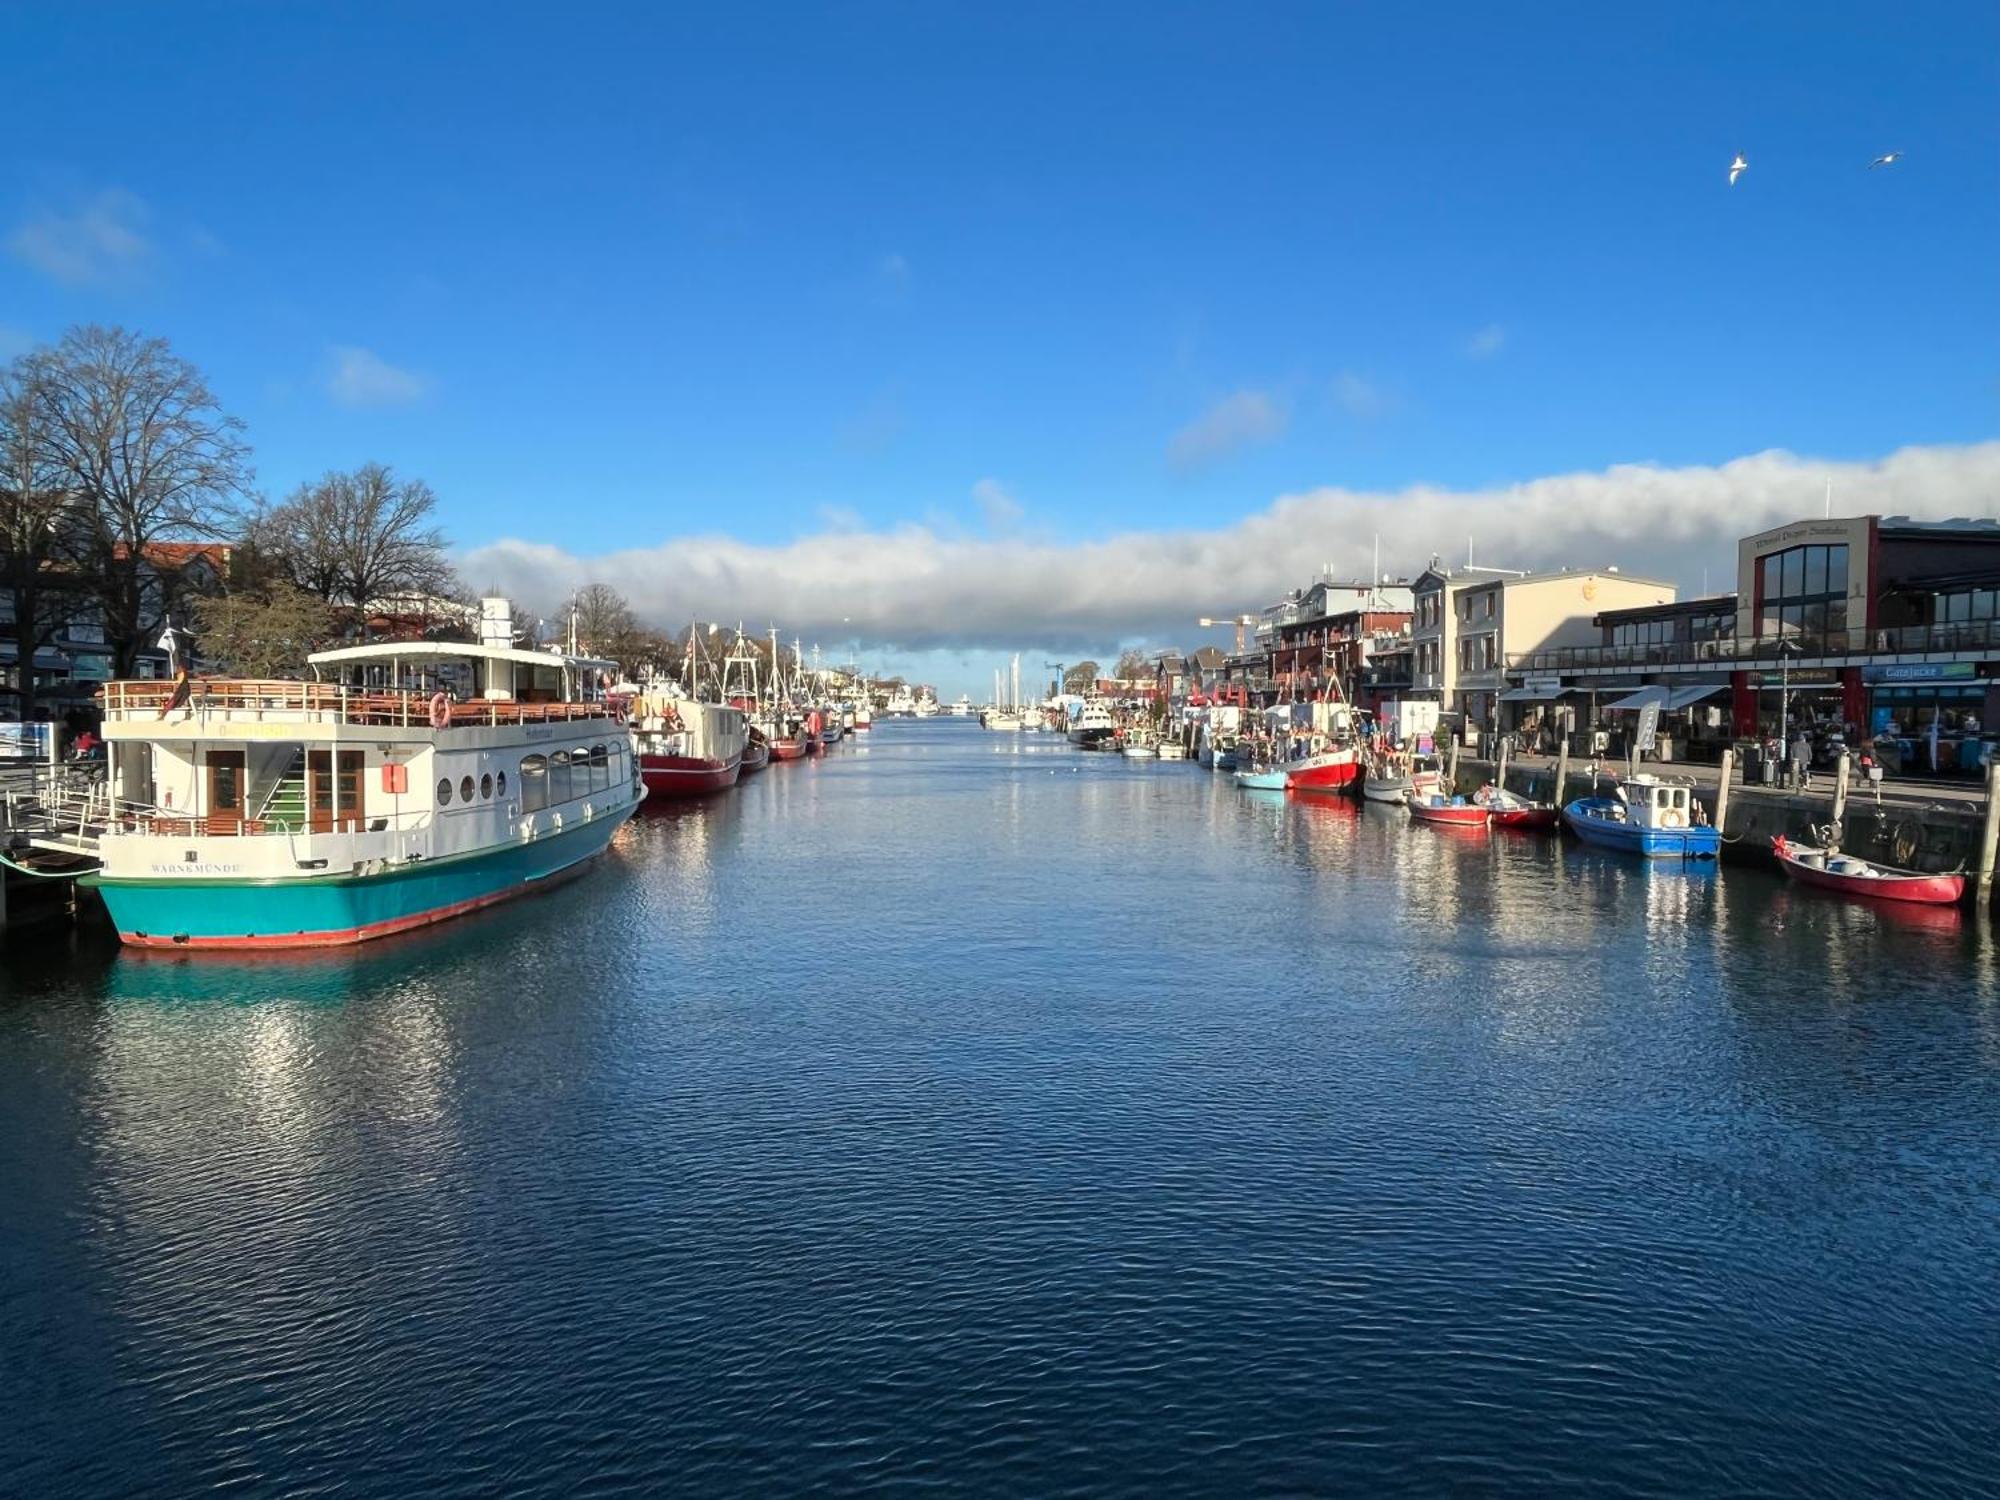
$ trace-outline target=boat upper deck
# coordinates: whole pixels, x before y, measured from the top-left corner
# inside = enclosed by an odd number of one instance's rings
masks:
[[[103,686],[102,700],[107,738],[144,738],[185,731],[191,724],[203,728],[256,723],[432,729],[435,693],[295,680],[190,679],[183,701],[176,703],[181,685],[163,680],[110,681]],[[491,698],[444,703],[445,727],[523,725],[611,719],[613,709],[604,702],[532,701]]]

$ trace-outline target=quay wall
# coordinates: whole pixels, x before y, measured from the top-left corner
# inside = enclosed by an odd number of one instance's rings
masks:
[[[1894,796],[1879,802],[1866,789],[1849,791],[1840,847],[1862,858],[1930,872],[1977,872],[1984,817],[1982,800],[1925,803]],[[1817,775],[1812,791],[1791,792],[1733,783],[1724,833],[1724,857],[1733,862],[1755,862],[1776,868],[1769,841],[1776,833],[1801,842],[1814,842],[1814,829],[1834,821],[1831,776]],[[1508,766],[1506,787],[1519,794],[1560,804],[1593,794],[1589,769],[1571,765],[1566,786],[1558,796],[1553,768]],[[1494,763],[1462,757],[1458,765],[1457,790],[1467,795],[1493,780]],[[1701,784],[1694,797],[1713,819],[1717,788]],[[1676,770],[1670,765],[1651,768],[1671,776]]]

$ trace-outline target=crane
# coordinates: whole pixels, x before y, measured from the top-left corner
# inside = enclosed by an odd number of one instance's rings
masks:
[[[1244,654],[1245,646],[1245,629],[1255,623],[1255,617],[1248,614],[1240,614],[1232,618],[1199,617],[1197,624],[1203,629],[1222,626],[1233,626],[1235,634],[1234,652],[1238,655]]]

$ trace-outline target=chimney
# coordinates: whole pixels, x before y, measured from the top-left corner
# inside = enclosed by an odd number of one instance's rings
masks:
[[[488,647],[508,648],[513,644],[513,626],[510,603],[505,597],[485,597],[480,600],[480,643]]]

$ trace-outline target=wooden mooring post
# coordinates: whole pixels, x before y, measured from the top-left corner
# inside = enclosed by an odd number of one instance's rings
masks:
[[[1837,826],[1844,826],[1845,811],[1850,788],[1851,760],[1847,751],[1843,750],[1837,763],[1832,813],[1833,821]]]
[[[1723,748],[1719,761],[1719,775],[1714,814],[1714,827],[1726,837],[1726,820],[1734,772],[1734,747]]]
[[[1448,784],[1445,790],[1447,796],[1456,795],[1460,746],[1462,737],[1455,733],[1450,741],[1447,772]]]
[[[1563,735],[1560,742],[1554,785],[1550,799],[1560,808],[1564,803],[1569,769],[1570,739],[1568,735]]]
[[[1506,773],[1511,736],[1502,735],[1499,739],[1495,780],[1496,789],[1504,791],[1506,783]]]
[[[2000,846],[2000,761],[1992,761],[1987,764],[1985,814],[1981,837],[1978,867],[1977,894],[1982,911],[1990,904],[1996,859],[1996,846]]]

